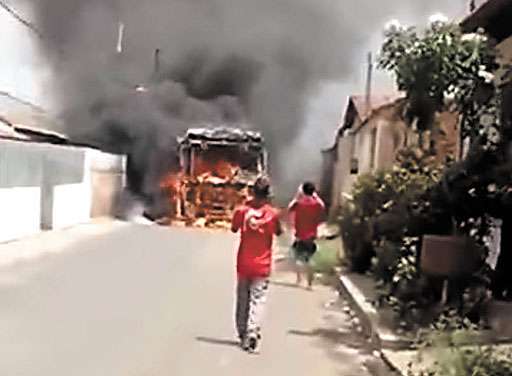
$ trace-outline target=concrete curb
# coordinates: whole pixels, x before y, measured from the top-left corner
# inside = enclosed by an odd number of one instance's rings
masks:
[[[406,353],[412,344],[412,341],[404,340],[385,328],[379,325],[378,312],[371,302],[367,300],[363,293],[353,282],[348,275],[340,275],[337,287],[341,298],[345,298],[350,307],[358,318],[362,329],[362,333],[369,339],[369,343],[373,350],[378,353],[382,360],[393,373],[401,376],[405,375],[394,358],[395,354]]]
[[[390,369],[400,375],[404,375],[408,362],[417,363],[416,352],[412,349],[413,341],[410,339],[396,334],[379,322],[380,314],[353,280],[350,274],[341,274],[338,283],[337,287],[341,298],[345,299],[352,310],[359,320],[362,329],[362,333],[366,335],[371,345],[375,351],[379,352],[381,358]],[[485,332],[471,339],[469,344],[479,344],[510,345],[511,341],[510,338],[496,338],[496,332]]]
[[[379,315],[376,309],[371,302],[369,302],[361,290],[354,284],[349,275],[343,275],[339,276],[338,291],[345,298],[359,319],[364,333],[370,340],[370,342],[375,349],[379,351],[384,348],[388,349],[401,350],[409,349],[413,343],[411,340],[398,336],[388,329],[379,324]]]
[[[347,302],[358,318],[359,318],[363,333],[366,336],[374,349],[380,350],[381,346],[381,341],[377,331],[377,329],[372,321],[372,316],[376,313],[374,308],[369,306],[371,305],[366,302],[362,293],[352,282],[347,276],[342,275],[339,277],[338,290],[341,296],[346,299]]]

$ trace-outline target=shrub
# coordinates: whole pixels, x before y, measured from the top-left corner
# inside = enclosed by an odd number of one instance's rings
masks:
[[[352,199],[343,206],[341,213],[341,217],[340,228],[346,257],[352,270],[359,273],[364,273],[370,269],[371,265],[371,261],[374,255],[372,233],[373,227],[372,222],[377,210],[385,201],[384,195],[379,195],[378,191],[380,176],[367,174],[359,178],[352,190]]]
[[[356,182],[351,193],[351,199],[343,206],[340,225],[346,254],[349,260],[353,271],[363,273],[368,271],[372,266],[372,258],[377,257],[373,264],[377,278],[390,283],[402,256],[404,237],[409,236],[414,228],[423,228],[425,221],[423,217],[429,218],[429,214],[432,210],[426,196],[439,181],[441,169],[434,160],[419,149],[407,149],[399,153],[396,166],[389,170],[361,176]]]
[[[420,371],[413,371],[413,364],[409,365],[407,376],[499,376],[512,375],[512,354],[510,350],[503,350],[495,346],[477,346],[467,347],[468,342],[473,344],[477,328],[468,321],[460,318],[456,312],[448,312],[441,316],[421,338],[418,343],[419,350],[418,354],[420,361],[427,352],[436,360],[433,364]]]

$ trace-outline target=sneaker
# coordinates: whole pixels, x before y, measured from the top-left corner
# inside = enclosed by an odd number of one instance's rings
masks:
[[[259,340],[257,336],[251,336],[247,338],[247,339],[244,346],[244,350],[252,354],[258,354],[259,352]]]

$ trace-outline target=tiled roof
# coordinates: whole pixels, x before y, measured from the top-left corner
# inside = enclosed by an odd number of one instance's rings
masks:
[[[377,110],[384,106],[391,104],[402,97],[399,93],[392,94],[373,95],[367,100],[366,96],[362,95],[354,95],[349,98],[349,101],[352,101],[359,116],[363,122],[371,115],[373,111]]]

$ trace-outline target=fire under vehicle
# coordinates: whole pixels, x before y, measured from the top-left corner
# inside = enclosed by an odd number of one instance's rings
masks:
[[[185,222],[189,225],[206,226],[222,225],[229,222],[236,206],[244,202],[248,196],[249,190],[258,176],[266,172],[267,168],[267,155],[262,135],[257,132],[233,128],[222,127],[210,128],[190,128],[183,137],[178,138],[178,152],[180,163],[180,172],[168,175],[161,185],[168,192],[172,210],[171,219]]]

